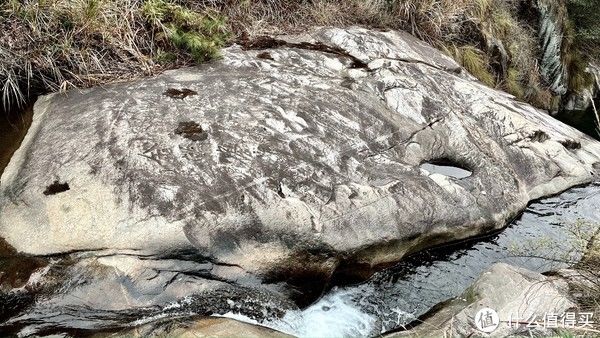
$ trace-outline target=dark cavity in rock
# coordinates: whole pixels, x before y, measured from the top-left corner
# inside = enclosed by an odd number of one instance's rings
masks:
[[[186,122],[180,122],[178,126],[175,130],[175,133],[193,141],[202,141],[207,139],[208,135],[202,128],[199,124],[193,121]]]
[[[168,88],[163,94],[171,98],[178,99],[182,99],[182,100],[189,96],[195,95],[199,94],[197,92],[190,89],[185,88],[180,90],[181,89]]]
[[[71,189],[68,184],[69,183],[61,183],[57,180],[50,184],[43,193],[43,194],[47,196],[51,195],[55,195],[59,193],[65,192]]]
[[[541,130],[537,130],[529,137],[531,141],[536,142],[544,142],[550,139],[549,135],[545,132]]]
[[[572,150],[581,149],[581,143],[577,141],[573,140],[565,140],[560,142],[566,149]]]
[[[262,59],[270,60],[274,61],[274,59],[271,55],[271,54],[267,52],[264,52],[257,54],[257,58]]]
[[[286,196],[284,192],[283,193],[283,188],[281,184],[281,182],[278,186],[277,194],[282,198],[286,198]]]
[[[245,38],[238,41],[243,50],[252,50],[269,49],[285,47],[316,51],[332,54],[348,58],[352,61],[349,67],[354,69],[359,68],[368,68],[367,64],[341,48],[329,46],[320,42],[303,42],[295,43],[267,36],[260,36],[252,39]]]
[[[466,168],[452,160],[444,158],[429,161],[424,163],[420,165],[420,168],[425,170],[432,174],[435,173],[454,178],[461,179],[469,177],[472,175],[472,171]]]

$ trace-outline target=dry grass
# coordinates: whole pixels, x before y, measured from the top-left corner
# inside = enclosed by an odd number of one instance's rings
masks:
[[[209,5],[195,6],[203,11],[207,6],[226,15],[230,21],[232,30],[236,37],[242,37],[284,33],[300,33],[315,25],[329,25],[338,26],[361,25],[385,29],[398,29],[405,30],[441,49],[445,50],[475,76],[487,85],[507,90],[519,98],[545,109],[553,109],[557,100],[543,83],[537,63],[538,53],[537,28],[519,17],[519,1],[513,0],[316,0],[309,1],[291,0],[248,0],[244,1],[216,0]]]
[[[156,73],[168,67],[174,67],[208,59],[216,56],[218,50],[225,42],[227,34],[222,18],[209,12],[195,13],[169,1],[113,0],[10,0],[0,6],[1,13],[0,32],[0,80],[2,84],[2,103],[7,107],[25,103],[28,97],[47,92],[63,90],[72,87],[87,86]]]
[[[519,16],[518,0],[219,0],[9,0],[0,7],[1,12],[0,77],[4,105],[25,101],[26,96],[78,86],[84,86],[155,73],[167,68],[177,67],[218,57],[218,49],[229,41],[258,35],[305,32],[310,26],[323,25],[343,26],[358,25],[386,29],[402,29],[449,52],[473,74],[489,86],[501,88],[539,107],[551,109],[556,99],[543,83],[536,61],[539,53],[535,27]]]

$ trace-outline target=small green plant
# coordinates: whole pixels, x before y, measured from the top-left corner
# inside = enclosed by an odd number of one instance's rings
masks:
[[[504,87],[506,91],[512,94],[516,97],[520,99],[524,99],[525,95],[525,90],[522,85],[523,81],[521,72],[515,68],[511,67],[507,72],[507,76],[505,80]]]
[[[167,0],[149,0],[144,3],[142,10],[148,22],[158,29],[158,38],[164,38],[175,46],[188,52],[196,62],[204,62],[215,58],[219,56],[219,51],[224,45],[228,39],[229,35],[224,17],[213,11],[208,10],[202,13],[199,13]]]
[[[470,73],[485,84],[491,87],[495,87],[496,80],[489,68],[489,62],[486,58],[486,55],[480,50],[471,46],[463,46],[458,48],[457,56],[461,63],[469,73]]]

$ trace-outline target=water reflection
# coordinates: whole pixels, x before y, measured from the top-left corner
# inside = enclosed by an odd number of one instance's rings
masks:
[[[406,325],[438,303],[459,295],[485,270],[494,263],[503,262],[541,272],[562,268],[568,265],[550,258],[564,258],[570,255],[570,259],[577,259],[579,253],[572,250],[575,239],[572,235],[573,228],[582,224],[600,224],[600,185],[596,184],[585,187],[575,188],[557,196],[541,200],[530,205],[522,216],[501,232],[483,239],[470,241],[457,245],[425,251],[412,256],[395,267],[374,275],[368,282],[358,285],[334,289],[319,301],[303,311],[295,311],[286,315],[285,320],[265,323],[269,326],[298,336],[312,336],[315,331],[325,336],[353,336],[357,333],[374,335]]]

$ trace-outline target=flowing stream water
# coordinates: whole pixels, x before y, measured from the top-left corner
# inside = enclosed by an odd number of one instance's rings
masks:
[[[600,221],[600,184],[592,184],[587,186],[574,188],[556,196],[536,201],[527,208],[522,215],[502,231],[490,236],[444,247],[425,251],[410,257],[393,268],[377,273],[367,282],[357,285],[334,288],[317,302],[303,310],[289,312],[280,320],[263,322],[259,324],[301,337],[375,336],[381,333],[400,328],[410,323],[439,303],[460,295],[483,272],[494,263],[503,262],[540,272],[545,272],[566,267],[564,260],[577,260],[580,251],[574,250],[579,237],[574,234],[580,231],[591,231]],[[251,320],[229,312],[225,316],[256,323]]]

